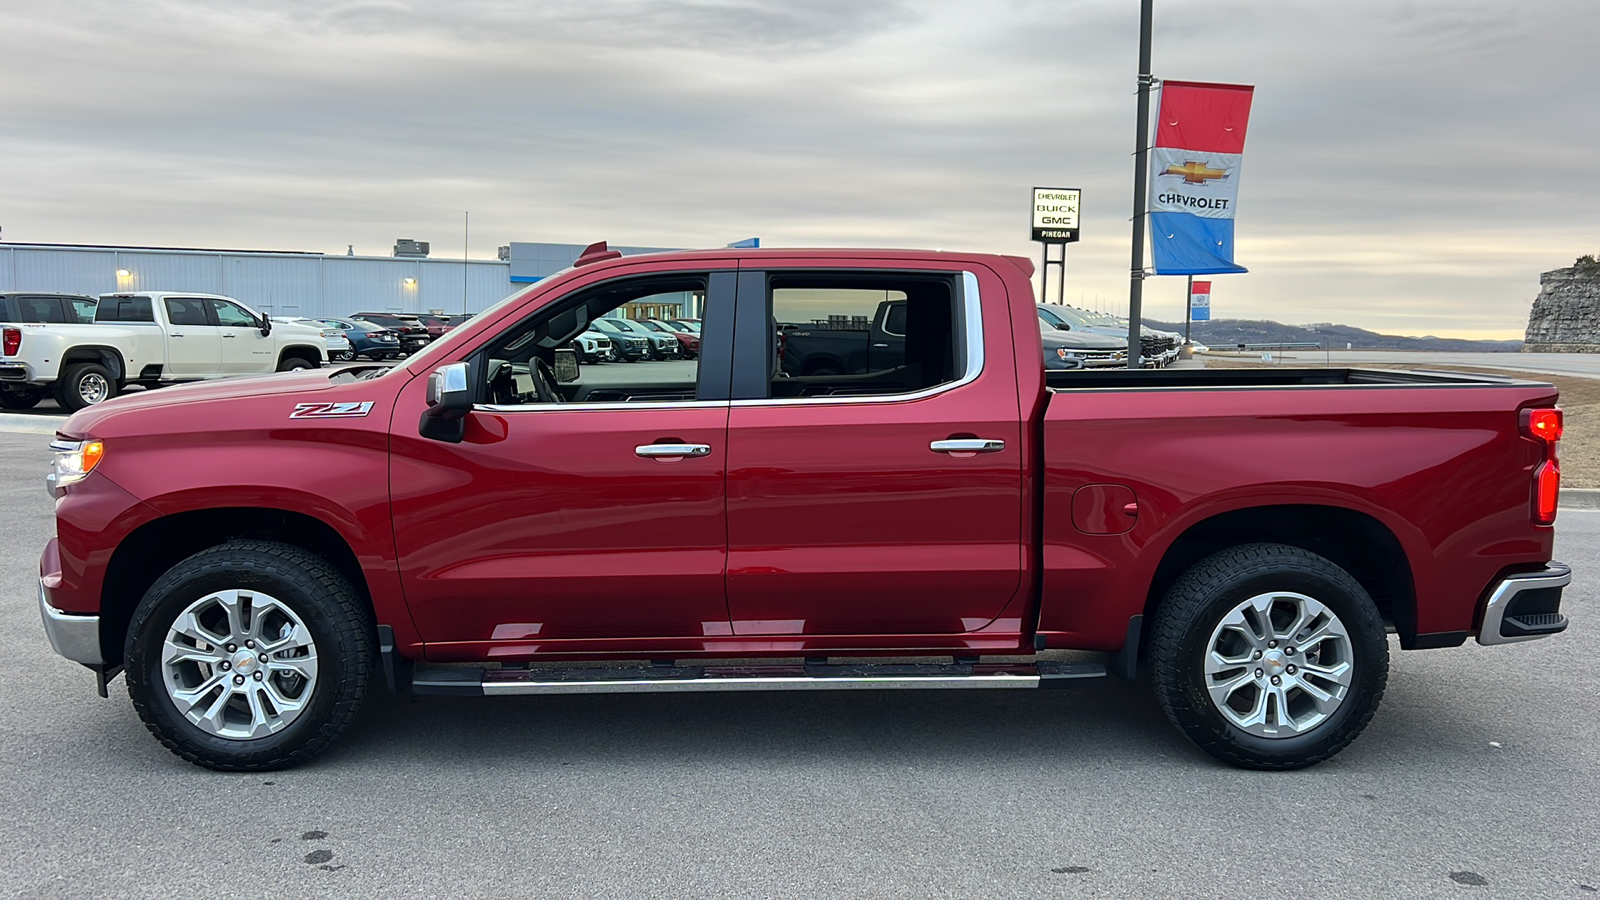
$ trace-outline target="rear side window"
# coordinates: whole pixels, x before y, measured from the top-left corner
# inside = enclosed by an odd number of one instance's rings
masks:
[[[956,351],[959,342],[956,292],[951,279],[937,276],[828,273],[804,274],[772,273],[767,280],[774,353],[769,398],[792,398],[889,395],[919,391],[957,380],[961,374]]]
[[[190,326],[202,326],[210,324],[205,312],[204,301],[197,298],[181,298],[169,297],[164,300],[169,320],[173,325]]]
[[[62,299],[55,297],[33,296],[21,296],[14,299],[17,315],[16,321],[26,323],[67,323],[74,320],[67,316]]]
[[[96,322],[155,322],[151,298],[139,296],[123,296],[111,295],[102,298],[98,303],[95,318]]]

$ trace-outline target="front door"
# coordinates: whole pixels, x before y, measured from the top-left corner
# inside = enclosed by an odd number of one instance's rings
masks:
[[[220,371],[224,374],[253,374],[274,371],[277,364],[275,347],[277,342],[271,337],[261,333],[260,321],[251,313],[233,302],[218,298],[210,298],[207,302],[220,334]]]
[[[983,330],[977,277],[958,272],[893,275],[799,270],[740,273],[738,356],[729,431],[729,605],[735,635],[943,635],[977,631],[995,622],[1021,591],[1024,468],[1010,333],[1003,326]],[[893,321],[904,351],[862,370],[800,376],[774,359],[781,353],[852,353],[881,338],[887,312],[898,309]],[[986,315],[995,323],[1009,322],[1001,285],[993,277]]]
[[[450,443],[422,438],[413,426],[423,411],[426,378],[416,378],[402,393],[396,410],[391,475],[395,535],[406,599],[433,660],[582,651],[589,639],[615,650],[618,639],[672,639],[685,646],[729,631],[724,582],[727,537],[725,503],[728,356],[731,352],[733,273],[669,272],[601,282],[545,304],[463,354],[470,361],[481,401],[468,416],[463,441]],[[583,366],[577,382],[553,383],[546,363],[593,319],[628,300],[706,291],[708,329],[719,335],[699,359]]]
[[[220,329],[212,323],[207,310],[208,298],[176,297],[170,296],[163,299],[168,318],[167,339],[167,361],[163,374],[179,378],[214,376],[219,373],[222,353]]]

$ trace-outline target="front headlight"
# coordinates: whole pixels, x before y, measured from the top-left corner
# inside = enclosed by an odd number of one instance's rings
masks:
[[[104,455],[104,443],[98,440],[74,441],[57,440],[51,443],[53,462],[51,477],[47,480],[52,496],[55,489],[82,481],[97,467]]]

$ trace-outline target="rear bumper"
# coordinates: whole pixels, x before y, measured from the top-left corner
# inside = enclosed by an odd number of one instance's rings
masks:
[[[1502,579],[1493,589],[1485,602],[1477,641],[1484,645],[1497,645],[1533,640],[1562,632],[1567,628],[1568,620],[1560,612],[1561,591],[1571,582],[1571,570],[1565,564],[1550,562],[1543,571],[1517,574]]]
[[[50,604],[44,578],[40,577],[38,590],[40,610],[47,638],[55,652],[68,659],[87,665],[104,665],[100,642],[100,617],[96,615],[77,615],[61,612]]]
[[[27,383],[35,381],[35,374],[32,368],[28,363],[17,360],[7,360],[0,363],[0,382]]]

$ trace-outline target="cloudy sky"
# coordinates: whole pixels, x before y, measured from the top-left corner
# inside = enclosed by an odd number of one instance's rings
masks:
[[[471,256],[488,257],[509,240],[699,247],[760,235],[765,246],[911,246],[1039,255],[1027,234],[1029,189],[1036,184],[1083,188],[1083,241],[1070,249],[1067,301],[1110,310],[1126,306],[1138,3],[1134,0],[820,0],[785,2],[722,0],[281,0],[265,5],[174,0],[0,0],[0,223],[5,241],[291,249],[386,254],[397,236],[433,241],[435,256],[460,256],[463,209],[472,211]],[[1239,199],[1236,258],[1251,274],[1216,277],[1213,314],[1306,323],[1333,320],[1396,333],[1520,338],[1540,273],[1600,249],[1600,55],[1593,47],[1600,6],[1592,0],[1156,0],[1155,75],[1257,85]],[[1147,282],[1146,315],[1182,319],[1182,278]]]

